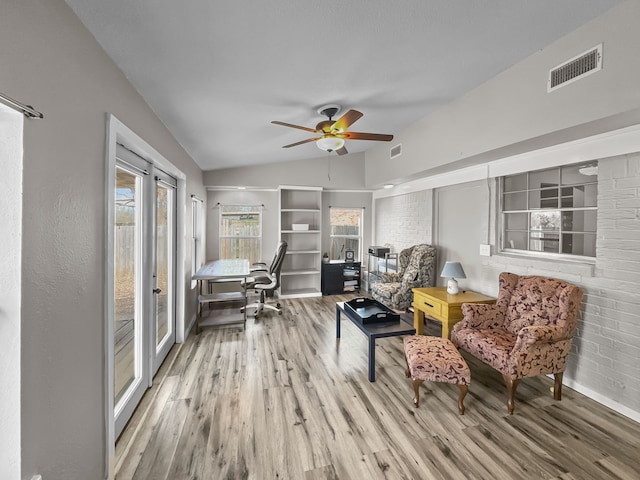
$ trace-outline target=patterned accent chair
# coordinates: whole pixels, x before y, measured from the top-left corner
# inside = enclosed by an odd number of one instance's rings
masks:
[[[507,405],[509,414],[513,414],[515,390],[522,378],[550,374],[554,374],[554,400],[561,400],[562,378],[581,306],[583,294],[579,287],[556,279],[537,276],[524,276],[503,272],[499,278],[500,291],[496,304],[462,304],[463,320],[456,324],[452,331],[452,340],[455,345],[475,356],[501,373],[507,386]]]
[[[401,251],[398,257],[398,272],[384,272],[380,282],[374,284],[371,289],[371,293],[374,299],[395,310],[405,310],[410,306],[413,300],[413,288],[430,286],[433,284],[436,253],[435,247],[421,243]]]

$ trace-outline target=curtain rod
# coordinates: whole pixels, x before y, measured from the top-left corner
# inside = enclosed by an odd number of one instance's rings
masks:
[[[201,199],[194,194],[191,194],[191,198],[196,200],[202,203],[204,203],[204,200]]]
[[[224,204],[226,203],[217,202],[217,204],[213,207],[228,206],[256,206],[256,204],[250,204],[230,203]],[[259,204],[260,207],[264,208],[266,206],[263,204]]]
[[[13,99],[2,93],[0,93],[0,101],[6,104],[10,107],[23,113],[26,117],[31,118],[42,118],[44,117],[42,113],[37,111],[31,106],[23,104]]]

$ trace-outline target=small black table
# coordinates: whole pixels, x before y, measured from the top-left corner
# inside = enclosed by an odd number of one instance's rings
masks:
[[[336,302],[336,336],[339,340],[341,331],[340,326],[341,313],[344,313],[351,321],[356,326],[368,337],[369,345],[369,382],[375,382],[375,343],[378,338],[390,337],[415,334],[417,330],[400,319],[392,322],[373,323],[367,324],[363,323],[361,318],[352,309],[345,309],[344,302]]]

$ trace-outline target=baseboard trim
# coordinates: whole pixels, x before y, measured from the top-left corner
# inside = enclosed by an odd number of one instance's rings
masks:
[[[565,377],[563,380],[563,385],[570,388],[607,407],[627,417],[636,422],[640,423],[640,412],[634,410],[619,403],[572,380]]]

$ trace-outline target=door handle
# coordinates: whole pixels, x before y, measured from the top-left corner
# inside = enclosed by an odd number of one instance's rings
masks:
[[[159,294],[163,291],[159,288],[155,288],[152,290],[154,294]]]

